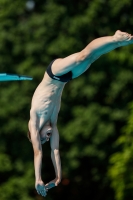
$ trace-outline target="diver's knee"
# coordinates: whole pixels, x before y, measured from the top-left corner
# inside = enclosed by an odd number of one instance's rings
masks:
[[[81,53],[80,51],[77,57],[77,62],[79,63],[83,62],[87,60],[91,57],[91,51],[90,53],[84,49],[83,51],[82,49]]]

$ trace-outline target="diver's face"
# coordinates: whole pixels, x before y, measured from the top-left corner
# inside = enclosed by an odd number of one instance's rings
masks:
[[[45,125],[40,132],[40,136],[41,144],[43,144],[48,141],[49,141],[50,138],[52,134],[52,127],[48,125]]]

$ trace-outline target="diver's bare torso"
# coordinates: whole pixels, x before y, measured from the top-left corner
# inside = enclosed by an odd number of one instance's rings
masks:
[[[31,114],[32,116],[35,115],[35,117],[38,122],[38,129],[41,130],[41,129],[46,123],[55,124],[56,124],[59,110],[60,108],[61,97],[63,89],[66,83],[67,82],[61,82],[57,80],[55,80],[49,77],[49,76],[46,71],[43,78],[43,79],[36,89],[33,96],[31,106]],[[87,69],[90,65],[90,63],[86,66],[87,67],[83,66],[82,67],[77,66],[73,68],[74,67],[70,65],[70,67],[66,67],[66,73],[71,70],[72,72],[73,77],[71,78],[75,78],[87,70]],[[57,75],[62,75],[58,72],[61,71],[60,66],[58,66],[58,62],[59,62],[63,59],[57,59],[53,64],[52,69],[53,73]]]
[[[36,116],[38,122],[39,130],[47,123],[53,124],[56,123],[60,106],[61,97],[63,89],[65,85],[65,83],[54,80],[49,77],[47,73],[45,73],[43,79],[35,91],[32,99],[31,108],[31,113]]]

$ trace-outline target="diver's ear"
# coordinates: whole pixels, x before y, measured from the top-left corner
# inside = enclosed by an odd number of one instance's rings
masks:
[[[31,143],[31,135],[29,130],[28,129],[27,136],[27,137]]]

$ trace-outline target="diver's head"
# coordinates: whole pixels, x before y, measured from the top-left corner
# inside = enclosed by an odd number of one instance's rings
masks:
[[[52,134],[52,126],[51,128],[50,124],[45,124],[47,125],[44,125],[42,129],[41,129],[39,133],[40,135],[41,144],[43,144],[48,141],[49,141],[50,138]]]
[[[50,138],[52,134],[52,128],[50,124],[51,123],[46,123],[41,129],[39,133],[40,137],[41,144],[43,144],[48,141],[49,141]],[[31,135],[30,130],[29,128],[27,135],[28,138],[30,142],[32,142],[31,139]]]

